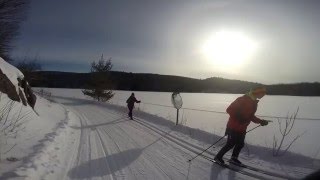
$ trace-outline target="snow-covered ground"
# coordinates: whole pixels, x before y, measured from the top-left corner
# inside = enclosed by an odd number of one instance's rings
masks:
[[[304,134],[291,146],[290,151],[316,159],[320,159],[320,145],[317,138],[320,137],[320,113],[318,109],[320,106],[320,97],[305,97],[283,96],[272,96],[266,95],[259,103],[257,114],[261,116],[285,117],[294,113],[299,107],[298,118],[317,119],[319,120],[296,120],[295,124],[291,132],[285,140],[285,145],[289,144],[297,135]],[[224,134],[226,124],[228,119],[228,115],[219,113],[182,109],[179,114],[180,123],[184,124],[189,127],[202,130],[220,136]],[[170,98],[172,93],[158,92],[135,92],[136,96],[142,103],[136,105],[136,109],[164,118],[173,122],[176,122],[176,111],[173,107]],[[228,105],[240,95],[238,94],[231,94],[181,93],[183,100],[183,108],[188,108],[224,112]],[[246,141],[250,144],[266,147],[272,147],[273,140],[273,136],[280,138],[279,124],[277,118],[267,117],[261,117],[267,119],[275,121],[265,127],[261,127],[247,134]],[[58,95],[70,97],[75,97],[83,99],[89,99],[78,89],[47,89],[48,91]],[[115,96],[110,101],[111,104],[117,105],[125,107],[126,105],[125,101],[130,96],[131,92],[125,91],[115,91]],[[253,128],[257,125],[252,123],[247,129]],[[280,120],[284,126],[284,118]],[[156,104],[164,105],[170,107],[159,106]]]
[[[282,157],[272,157],[271,151],[265,147],[250,145],[243,149],[240,158],[245,164],[265,171],[262,173],[246,169],[241,169],[237,172],[219,166],[201,157],[196,158],[190,164],[186,161],[191,158],[221,137],[202,130],[185,126],[175,126],[174,122],[162,117],[160,109],[157,114],[146,113],[140,110],[150,111],[148,104],[142,104],[134,111],[135,121],[127,119],[127,109],[114,104],[121,104],[119,97],[115,97],[113,104],[95,102],[88,99],[82,95],[80,90],[56,89],[46,89],[52,93],[52,102],[39,98],[35,109],[39,114],[26,123],[25,131],[20,134],[18,146],[7,155],[16,157],[20,160],[16,162],[8,162],[4,158],[1,162],[0,179],[12,178],[17,179],[284,179],[288,178],[299,179],[319,168],[319,160],[296,154],[289,153]],[[205,155],[213,157],[221,147],[213,147]],[[147,103],[146,96],[137,92],[137,97]],[[125,98],[131,92],[121,92],[125,94],[120,98]],[[223,145],[225,140],[217,145]],[[183,96],[185,104],[187,98]],[[160,92],[157,98],[162,97]],[[227,159],[231,154],[226,154]],[[175,118],[167,116],[172,120]]]

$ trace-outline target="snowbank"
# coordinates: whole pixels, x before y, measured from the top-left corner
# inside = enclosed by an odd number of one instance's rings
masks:
[[[19,70],[5,61],[4,60],[4,59],[0,57],[0,68],[3,73],[4,74],[5,74],[16,88],[16,91],[18,95],[19,93],[19,88],[18,83],[19,83],[17,79],[19,79],[17,78],[23,79],[24,77],[23,73]]]
[[[69,120],[67,110],[59,104],[55,104],[43,98],[39,97],[34,109],[29,106],[24,106],[21,102],[13,101],[12,97],[7,94],[0,92],[0,171],[0,179],[4,179],[18,177],[22,177],[18,173],[19,170],[38,166],[35,160],[42,152],[51,147],[52,142],[55,137],[61,135],[65,126]],[[5,82],[1,85],[9,86],[11,87],[4,87],[6,92],[18,95],[25,97],[24,92],[19,86],[18,78],[23,79],[24,75],[16,68],[6,62],[0,57],[0,69],[3,74],[2,77]],[[15,97],[14,100],[18,100],[20,99]]]

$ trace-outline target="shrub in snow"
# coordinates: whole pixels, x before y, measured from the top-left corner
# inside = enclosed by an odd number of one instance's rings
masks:
[[[8,98],[2,93],[0,93],[0,158],[1,160],[1,155],[6,153],[13,149],[16,145],[16,144],[11,142],[11,140],[16,138],[19,131],[23,130],[23,123],[25,122],[26,118],[29,114],[30,113],[23,113],[22,110],[23,105],[14,101],[13,101]]]
[[[285,120],[284,123],[278,118],[279,130],[281,135],[280,139],[276,138],[276,137],[274,134],[273,141],[273,156],[277,156],[284,155],[290,148],[295,141],[300,138],[303,134],[298,135],[292,140],[285,146],[284,143],[294,126],[299,109],[299,107],[296,112],[292,115],[290,116],[288,115]]]

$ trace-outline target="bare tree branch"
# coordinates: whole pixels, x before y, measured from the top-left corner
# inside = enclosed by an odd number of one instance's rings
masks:
[[[278,118],[278,120],[279,130],[281,135],[280,142],[279,141],[274,134],[273,139],[273,156],[277,156],[284,155],[290,148],[295,141],[301,137],[304,133],[295,137],[294,139],[290,141],[289,145],[283,150],[281,149],[283,149],[284,143],[287,138],[287,137],[291,132],[295,124],[296,118],[299,110],[299,106],[296,111],[291,115],[287,114],[287,116],[284,123],[285,123],[283,127],[282,125],[282,121]],[[280,152],[282,151],[282,153]]]

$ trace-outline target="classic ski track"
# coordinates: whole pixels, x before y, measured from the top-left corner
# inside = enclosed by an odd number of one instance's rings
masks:
[[[248,166],[247,170],[253,171],[258,173],[270,176],[277,178],[281,178],[286,179],[291,178],[292,180],[292,177],[288,177],[283,175],[270,172],[266,171],[256,168],[252,167],[253,166],[245,165]],[[147,122],[142,119],[138,118],[140,119],[135,121],[137,122],[139,121],[149,125],[150,126],[152,127],[149,127],[155,130],[153,131],[160,131],[158,130],[151,126],[154,126],[152,125],[151,124]],[[215,155],[212,153],[208,153],[206,154]],[[192,152],[197,154],[197,152],[191,151]],[[190,151],[190,149],[185,149],[188,150]],[[173,142],[175,143],[174,140]],[[140,122],[139,124],[141,124]],[[179,143],[178,145],[180,145]]]
[[[264,177],[258,176],[260,175],[250,173],[246,171],[243,171],[239,166],[239,169],[237,168],[232,167],[228,165],[225,166],[221,165],[218,164],[214,162],[213,161],[211,158],[208,158],[201,156],[202,157],[205,159],[214,163],[215,165],[225,168],[229,169],[238,173],[240,173],[248,176],[251,177],[259,179],[262,179],[273,180],[275,179],[269,179]]]
[[[147,133],[156,138],[156,142],[152,142],[151,145],[146,145],[151,147],[152,145],[157,143],[158,144],[163,143],[163,146],[172,148],[173,149],[177,152],[180,152],[181,158],[183,158],[183,160],[179,159],[175,156],[170,156],[170,154],[161,154],[167,157],[167,161],[168,160],[172,163],[170,164],[175,164],[175,161],[173,160],[175,157],[175,160],[181,160],[180,162],[184,162],[184,157],[190,155],[180,149],[165,137],[166,135],[171,134],[169,133],[173,131],[171,130],[161,135],[160,137],[154,133],[143,126],[140,126],[133,122],[129,125],[127,125],[129,128],[140,129],[141,127],[145,129],[144,133]],[[175,171],[182,175],[185,176],[176,166],[172,166],[178,171]],[[147,155],[153,157],[151,156],[149,151],[146,151]],[[202,167],[199,168],[203,169]],[[123,131],[126,133],[124,130]],[[137,128],[138,127],[140,128]]]
[[[116,145],[116,149],[119,151],[117,151],[118,153],[122,152],[119,146],[116,142],[110,135],[105,128],[104,130],[103,128],[103,132],[105,132],[105,133],[113,143],[114,144]],[[133,172],[131,167],[129,166],[125,167],[128,169],[129,169],[129,170],[134,177],[134,179],[137,179],[134,173]],[[125,174],[122,169],[118,171],[122,172],[119,174]],[[98,129],[97,131],[99,131]],[[101,140],[101,137],[100,138]]]
[[[83,130],[82,126],[83,127],[87,125],[88,125],[86,121],[87,117],[82,113],[81,114],[79,110],[75,110],[78,116],[80,116],[80,120],[81,126],[80,130],[81,134],[79,147],[78,152],[77,163],[76,165],[78,166],[81,160],[80,158],[81,150],[83,147],[82,145],[84,141],[84,137],[82,137],[86,135],[82,132],[88,130]],[[107,157],[109,151],[104,147],[106,147],[103,142],[99,133],[98,131],[97,133],[101,147],[105,157]],[[110,179],[114,180],[114,179],[116,180],[115,175],[111,170],[108,164],[106,164],[106,168],[108,169],[110,173],[109,175]],[[91,154],[91,148],[92,146],[89,147]],[[89,140],[91,139],[89,138],[88,138]],[[90,158],[89,160],[91,160]],[[91,158],[91,155],[90,156]]]
[[[110,153],[111,152],[107,147],[103,141],[102,136],[101,138],[101,133],[98,129],[97,127],[95,130],[96,134],[97,133],[99,140],[101,146],[104,154],[104,157],[107,157]],[[121,152],[121,151],[117,144],[107,132],[105,132],[106,134],[109,138],[116,146],[118,150],[117,153]],[[111,179],[117,179],[117,175],[113,172],[111,170],[109,166],[109,164],[107,164],[107,167],[109,171],[112,175]],[[121,169],[119,169],[119,175],[124,174],[123,170]],[[110,162],[110,164],[112,164],[116,163],[117,167],[119,165],[115,162]],[[88,125],[87,123],[86,125]]]
[[[153,164],[159,169],[170,179],[173,179],[155,162],[157,161],[150,161],[152,160],[149,160],[153,158],[146,159],[148,158],[144,158],[144,159]],[[121,113],[114,112],[110,112],[110,110],[108,111],[103,111],[103,113],[106,113],[111,114],[116,117],[119,117],[120,114],[120,117],[126,117],[125,114]],[[125,132],[122,128],[117,125],[116,125],[117,127],[122,129],[125,134],[127,134],[127,135],[136,145],[136,146],[140,147],[137,142],[133,140],[129,134]],[[153,136],[156,136],[154,137],[159,138],[159,136],[155,135],[150,133],[150,129],[149,131],[144,131],[142,132],[147,132]],[[148,129],[142,126],[140,126],[140,128],[135,127],[137,128],[134,129],[138,130],[142,128],[146,129]],[[163,134],[159,133],[156,134],[160,134],[161,138],[164,134],[167,134],[167,132],[163,132]],[[181,151],[181,149],[179,149],[175,146],[170,146],[176,149]],[[150,156],[148,153],[148,157],[151,157],[153,156]],[[178,172],[181,174],[183,174],[180,171]],[[127,121],[131,122],[133,121],[129,120]],[[136,123],[131,123],[131,125],[134,124]],[[133,126],[128,126],[131,127]],[[163,138],[162,140],[164,140]]]
[[[255,178],[261,178],[259,179],[263,178],[266,179],[262,176],[264,175],[273,176],[271,177],[280,178],[284,178],[282,177],[276,176],[268,174],[267,174],[260,172],[255,171],[250,169],[246,169],[248,170],[246,171],[242,170],[236,171],[237,172],[242,174],[245,175]],[[173,141],[171,141],[171,142],[176,144],[180,146],[186,150],[190,150],[188,151],[195,153],[198,153],[194,151],[189,151],[191,150],[189,149],[188,149],[180,145],[180,143],[177,143]],[[144,122],[146,121],[140,120],[138,121],[140,121],[139,123],[136,119],[136,123],[137,121],[139,124],[143,121]],[[154,131],[158,131],[159,130],[153,129],[151,126],[150,129],[151,127]],[[257,174],[261,174],[261,176],[257,176]],[[252,173],[248,172],[247,171],[253,171]],[[158,132],[157,132],[155,133],[162,134]],[[231,168],[228,169],[233,170],[234,168],[233,169]],[[180,151],[182,150],[180,149],[179,149]],[[142,123],[141,125],[143,126]],[[147,124],[149,124],[148,122]],[[167,138],[166,136],[165,138]]]
[[[77,153],[76,154],[74,157],[74,155],[72,156],[72,160],[70,161],[69,161],[67,170],[72,169],[73,166],[76,161],[78,164],[78,159],[80,155],[79,151],[81,144],[82,134],[82,130],[80,130],[80,134],[79,139],[76,139],[77,143],[78,143],[77,146],[79,148],[75,148],[73,151],[73,154]],[[81,119],[77,113],[77,112],[72,111],[63,106],[63,108],[64,108],[71,112],[75,113],[76,116],[78,116],[80,124],[81,126],[82,124]],[[67,179],[67,174],[68,173],[64,174],[64,178],[61,179]]]
[[[165,134],[166,132],[154,126],[156,125],[152,124],[152,126],[150,123],[140,118],[135,117],[135,120],[134,118],[133,122],[137,122],[146,128],[150,129],[154,132],[160,135],[162,135],[161,133]],[[180,144],[180,146],[184,146],[186,145],[181,145],[181,143],[177,141],[179,141],[183,142],[187,144],[193,148],[200,151],[200,150],[204,149],[202,147],[195,145],[191,143],[187,142],[184,140],[178,137],[174,136],[170,134],[168,134],[168,136],[164,138],[166,138],[171,141],[172,141],[177,144]],[[193,150],[188,147],[183,147],[186,149],[191,152],[195,153],[199,153]],[[113,112],[109,112],[109,113],[115,115],[113,114],[120,115],[124,115],[124,113]],[[145,125],[146,123],[148,126],[147,128]],[[171,137],[168,137],[169,136]]]
[[[172,143],[174,143],[178,145],[184,149],[194,153],[198,153],[197,152],[189,148],[199,149],[197,150],[201,149],[200,147],[196,147],[194,144],[193,147],[185,147],[188,145],[183,145],[182,143],[178,142],[176,142],[181,138],[175,137],[173,136],[168,134],[168,135],[172,137],[163,136],[165,133],[166,135],[168,133],[155,127],[154,126],[154,125],[147,122],[140,118],[134,118],[136,119],[132,121],[137,123],[140,124],[140,128],[148,129],[163,137],[167,139]],[[259,176],[255,175],[258,173],[251,173],[244,171],[235,171],[238,173],[255,178],[264,178]],[[123,117],[124,114],[120,113],[114,113],[107,111],[102,111],[110,114],[111,114],[115,117]],[[152,164],[156,165],[169,179],[171,179],[164,170],[155,163]],[[169,146],[173,147],[181,151],[183,150],[175,147],[172,145]],[[150,131],[145,131],[143,132],[147,132],[151,135]],[[98,113],[104,116],[104,114],[100,112]],[[129,137],[131,140],[133,139],[129,136]],[[96,110],[94,111],[98,111],[100,110]],[[157,137],[157,136],[153,134],[153,135]],[[228,169],[232,170],[231,168]],[[187,154],[186,151],[185,153]],[[178,140],[176,140],[177,138]],[[262,174],[261,172],[260,174]]]
[[[249,174],[247,175],[253,177],[260,179],[267,179],[272,180],[277,179],[282,180],[289,179],[287,178],[274,176],[270,175],[255,171],[253,171],[254,172],[256,172],[256,173],[251,173],[249,172],[245,170],[248,170],[247,168],[238,166],[236,165],[232,165],[230,166],[231,163],[230,163],[225,166],[221,165],[219,166],[222,166],[226,168],[230,169],[234,171],[242,173],[242,172],[247,173]],[[214,161],[212,158],[205,156],[201,156],[201,157],[210,161],[218,165],[220,164],[213,162]],[[259,174],[266,175],[264,176],[263,177],[259,176]],[[248,175],[250,174],[254,175],[254,176]],[[250,170],[251,172],[253,170]],[[232,167],[235,166],[237,167]],[[266,177],[267,176],[269,177]]]
[[[170,140],[170,138],[168,138],[164,135],[169,135],[169,132],[164,133],[156,132],[154,131],[156,130],[150,130],[150,128],[146,127],[143,125],[139,123],[135,123],[138,121],[134,121],[136,122],[131,124],[134,125],[130,127],[136,126],[134,128],[138,129],[137,126],[141,128],[147,129],[147,130],[143,132],[146,132],[151,135],[157,138],[158,138],[160,137],[154,134],[157,134],[161,136],[161,139],[158,141],[161,141],[167,145],[168,145],[174,149],[179,150],[177,151],[183,152],[183,155],[188,156],[189,156],[189,153],[185,152],[187,151],[182,151],[185,149],[181,149],[174,145],[172,144],[178,144]]]
[[[107,150],[105,145],[104,144],[100,134],[98,130],[96,131],[98,132],[96,132],[99,139],[100,144],[102,148],[102,150],[104,154],[105,157],[109,156],[107,155],[109,154],[105,153],[109,151]],[[117,179],[113,173],[112,173],[108,163],[106,163],[106,165],[108,169],[108,170],[110,173],[109,175],[112,180],[115,179]]]
[[[162,174],[165,174],[169,179],[173,179],[159,166],[156,162],[157,161],[151,161],[151,158],[149,157],[153,157],[147,152],[146,152],[143,154],[148,156],[146,157],[142,156],[143,158],[144,159],[149,162],[153,164],[159,169],[162,170],[160,171],[164,173]],[[142,149],[140,145],[134,140],[133,140],[129,134],[120,127],[118,125],[118,128],[122,130],[136,146],[137,147],[141,148]],[[138,130],[137,127],[136,130]]]
[[[169,177],[171,176],[167,175],[167,174],[160,166],[153,161],[150,160],[150,158],[147,158],[142,155],[142,158],[146,161],[151,162],[149,163],[156,165],[154,166],[158,168],[156,169],[160,169],[160,171],[164,174],[170,179],[173,179]],[[125,131],[123,131],[129,138],[131,140],[131,144],[132,142],[135,146],[136,147],[141,148],[141,146],[136,143]]]
[[[157,134],[164,138],[159,139],[159,142],[164,142],[162,143],[168,144],[173,148],[178,150],[186,155],[191,156],[187,152],[197,153],[197,150],[203,149],[202,148],[193,144],[191,147],[184,143],[178,142],[180,138],[172,135],[169,133],[162,130],[153,126],[156,126],[150,122],[146,122],[144,119],[138,118],[131,122],[138,122],[136,123],[130,123],[130,127],[134,128],[137,130],[141,129],[147,130],[143,132],[150,134],[158,139],[160,137],[155,134]],[[91,161],[91,152],[90,131],[88,132],[84,129],[80,128],[80,138],[78,147],[78,152],[76,158],[76,165],[80,164],[82,159],[80,158],[83,147],[81,142],[88,140],[89,146],[89,158]],[[116,146],[118,152],[121,152],[120,146],[116,143],[114,138],[108,133],[106,129],[103,129],[103,132],[100,132],[97,127],[95,131],[99,137],[98,139],[102,148],[104,154],[107,158],[107,153],[108,151],[102,139],[101,134],[105,133],[109,138]],[[111,114],[113,117],[120,118],[125,118],[126,114],[112,110],[102,111],[100,107],[97,108],[93,106],[89,108],[92,109],[99,113],[99,116],[105,117],[106,115],[105,113]],[[159,165],[150,159],[150,154],[147,152],[142,155],[144,160],[154,164],[161,173],[170,179],[172,179]],[[89,125],[87,123],[88,118],[82,113],[80,109],[77,108],[75,113],[79,116],[80,120],[81,127]],[[126,135],[135,146],[140,148],[141,146],[122,128],[118,125],[115,126],[119,128],[118,129],[125,133]],[[240,172],[236,171],[238,173],[255,178],[257,178],[257,173]],[[128,169],[134,177],[134,179],[137,179],[131,168],[128,165]],[[111,173],[109,175],[111,179],[116,179],[115,174]],[[110,168],[107,162],[107,167],[110,172]],[[91,113],[92,112],[86,111],[86,113]],[[182,148],[183,149],[178,148],[177,145]],[[85,139],[86,134],[88,139]],[[144,155],[148,155],[145,158]],[[259,176],[258,178],[263,178]],[[263,174],[259,172],[258,172],[258,173]]]
[[[102,129],[105,131],[106,135],[108,135],[111,140],[112,138],[112,140],[117,147],[119,151],[120,153],[121,151],[120,146],[118,145],[114,139],[114,138],[111,137],[110,133],[107,132],[106,128]],[[145,158],[145,157],[142,156],[145,161],[155,165],[155,167],[156,167],[162,171],[162,174],[166,173],[156,164],[150,160]],[[111,113],[108,111],[103,111],[103,113],[102,113],[97,109],[94,110],[97,111],[104,117],[105,116],[106,116],[104,113],[112,114],[115,118],[119,118],[119,117],[117,114],[116,116],[112,113]],[[135,178],[136,179],[137,179],[136,175],[133,172],[131,167],[127,167],[130,169],[131,173]],[[132,141],[132,137],[131,139],[130,137],[126,132],[126,134]],[[113,128],[113,130],[117,130],[117,128]],[[167,176],[167,173],[166,175],[169,179],[170,177]],[[128,139],[127,136],[126,139]],[[121,115],[120,117],[122,117]],[[117,127],[119,127],[118,125]],[[120,135],[121,137],[121,134]]]
[[[78,166],[80,162],[80,157],[82,146],[82,142],[84,141],[83,138],[84,140],[84,135],[83,130],[84,129],[80,128],[80,137],[78,149],[77,149],[78,151],[76,159],[75,165]],[[83,126],[83,122],[81,121],[83,121],[83,117],[78,111],[74,111],[79,118],[80,119],[80,123],[81,127]]]
[[[151,131],[150,130],[150,129],[145,127],[140,124],[134,123],[132,123],[130,127],[138,129],[137,127],[138,127],[142,128],[141,127],[148,130],[142,132],[144,132],[148,133],[148,134],[153,136],[157,138],[159,138],[160,137],[155,134],[157,134],[162,136],[160,140],[158,140],[162,142],[166,145],[164,146],[169,146],[179,152],[181,152],[181,153],[183,157],[190,156],[189,150],[187,149],[185,149],[189,151],[187,153],[184,148],[182,149],[177,147],[176,144],[178,144],[174,142],[167,138],[162,135],[165,135],[157,132]],[[205,169],[200,166],[199,168],[203,169]]]
[[[168,145],[174,149],[177,149],[175,150],[180,151],[183,157],[190,156],[190,152],[196,153],[198,153],[194,151],[190,151],[190,149],[185,148],[178,143],[175,141],[170,140],[170,138],[164,137],[160,140],[166,143],[166,145]],[[160,137],[156,135],[154,134],[158,134],[162,136],[163,134],[160,133],[155,131],[155,130],[150,129],[149,127],[145,127],[145,126],[139,123],[131,123],[135,126],[141,127],[145,129],[147,129],[147,131],[142,131],[145,132],[146,132],[151,135],[155,137]],[[201,166],[197,166],[197,168],[199,168],[203,170],[206,169]],[[184,164],[186,161],[185,157],[182,161]],[[182,148],[182,149],[175,146],[178,144],[180,148],[181,146]],[[205,161],[201,161],[199,162],[205,163]],[[135,122],[137,121],[132,121]],[[179,173],[181,173],[180,171]]]
[[[143,156],[142,156],[145,161],[150,162],[150,163],[156,165],[154,166],[158,168],[156,169],[160,169],[160,170],[167,178],[172,179],[158,164],[154,161],[149,160],[152,159],[149,157],[151,157],[148,153],[148,157],[150,158],[147,158]],[[118,125],[114,125],[118,127],[118,128],[114,129],[116,130],[121,129],[127,136],[126,138],[130,137],[129,138],[133,144],[136,144],[134,145],[138,148],[141,148],[141,146],[135,141],[131,138],[131,136],[120,127]],[[113,140],[113,141],[117,147],[119,151],[121,151],[119,145],[117,144],[106,130],[107,129],[104,129],[105,133],[109,136],[109,138]],[[114,117],[114,114],[108,111],[102,111],[105,113],[112,114]],[[131,173],[135,176],[135,179],[137,179],[135,175],[134,174],[130,168]],[[99,113],[103,116],[104,116],[106,115],[100,112]],[[119,117],[117,114],[116,117]],[[94,110],[98,111],[97,109]],[[136,130],[138,130],[137,127]],[[122,117],[124,116],[119,116]],[[119,115],[121,115],[120,113]]]
[[[168,133],[155,127],[153,126],[155,125],[150,125],[150,123],[148,123],[142,119],[140,118],[135,117],[135,119],[131,122],[137,122],[141,125],[137,125],[139,126],[145,128],[143,129],[148,129],[152,131],[148,131],[148,133],[156,137],[158,137],[158,136],[154,134],[158,134],[162,136],[162,135]],[[171,134],[167,134],[167,136],[165,137],[168,141],[169,142],[173,142],[174,144],[178,144],[189,152],[197,153],[199,153],[189,148],[183,147],[185,145],[181,145],[180,142],[176,142],[179,141],[185,141],[180,138],[172,135]],[[193,148],[198,150],[202,150],[202,147],[186,142]],[[120,115],[125,115],[124,113],[114,112],[110,112],[108,113],[115,115],[113,114]],[[171,145],[173,148],[178,150],[180,151],[183,149],[180,149],[175,146]],[[190,153],[184,152],[186,156],[190,156]],[[133,125],[136,125],[138,123],[133,123]],[[146,127],[146,124],[150,126]],[[165,139],[162,139],[162,141],[165,141]],[[149,133],[152,132],[154,133]],[[171,137],[168,137],[169,136]]]

